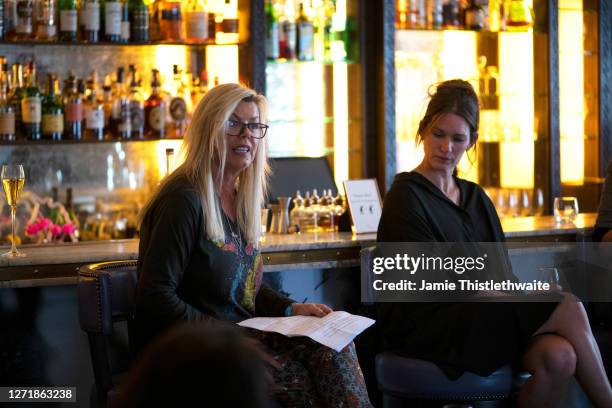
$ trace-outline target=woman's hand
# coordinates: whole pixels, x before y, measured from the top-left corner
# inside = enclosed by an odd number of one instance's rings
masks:
[[[293,303],[292,306],[292,311],[291,315],[296,316],[294,315],[315,316],[322,317],[334,311],[325,304],[309,303]]]

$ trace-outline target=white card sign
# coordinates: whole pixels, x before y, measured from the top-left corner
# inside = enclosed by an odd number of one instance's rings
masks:
[[[344,187],[350,210],[355,233],[369,233],[377,231],[382,209],[381,206],[381,200],[377,184],[375,179],[364,179],[362,180],[348,180],[344,181]]]

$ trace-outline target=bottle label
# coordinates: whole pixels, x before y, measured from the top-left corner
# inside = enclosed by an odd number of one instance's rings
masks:
[[[272,59],[279,59],[279,28],[277,22],[270,22],[269,25],[266,37],[266,48],[267,58]]]
[[[131,124],[132,130],[136,131],[144,128],[144,111],[142,105],[138,102],[132,102],[130,105],[130,110]]]
[[[0,112],[0,134],[5,135],[11,135],[15,134],[15,117],[14,112]]]
[[[135,10],[131,15],[130,20],[131,39],[134,41],[148,41],[149,23],[149,15],[148,8],[145,7],[140,9]]]
[[[130,38],[130,22],[128,21],[121,21],[121,39],[125,41],[126,43]]]
[[[122,6],[120,2],[107,2],[105,5],[105,33],[108,35],[121,35],[121,28]]]
[[[174,121],[181,122],[185,120],[187,112],[186,103],[184,99],[180,97],[175,97],[171,99],[169,107],[170,115]]]
[[[298,30],[299,43],[298,45],[299,51],[298,60],[312,60],[314,56],[313,49],[314,34],[314,30],[312,25],[307,23],[300,23],[298,26]]]
[[[32,0],[18,0],[16,5],[17,17],[17,21],[16,30],[18,34],[32,34],[32,24],[33,2]]]
[[[227,18],[223,20],[222,27],[222,31],[225,33],[238,33],[238,28],[239,26],[238,19],[235,18],[231,19],[227,19]]]
[[[77,10],[61,10],[60,15],[60,32],[77,32]]]
[[[187,38],[192,39],[208,39],[208,13],[201,11],[199,12],[188,12],[186,16],[186,32]]]
[[[63,133],[64,129],[64,114],[42,114],[42,133],[45,134],[59,133]]]
[[[85,9],[83,15],[85,30],[88,31],[100,31],[100,7],[99,3],[95,2],[85,2]]]
[[[181,11],[180,7],[170,7],[172,8],[162,10],[161,13],[161,19],[163,20],[178,21],[182,20]]]
[[[68,122],[77,122],[82,120],[84,115],[83,112],[83,107],[82,103],[68,103],[65,108],[66,120]]]
[[[104,129],[104,111],[102,107],[98,106],[99,107],[89,108],[86,111],[86,118],[85,116],[86,124],[86,129]]]
[[[163,106],[156,106],[151,109],[149,113],[148,122],[149,126],[154,130],[159,132],[163,130],[165,126],[165,114]]]
[[[22,122],[27,123],[41,123],[41,97],[28,97],[21,100],[21,105]]]
[[[127,133],[131,132],[131,123],[130,110],[130,106],[128,102],[121,102],[120,106],[119,117],[118,128],[119,132],[123,133]]]

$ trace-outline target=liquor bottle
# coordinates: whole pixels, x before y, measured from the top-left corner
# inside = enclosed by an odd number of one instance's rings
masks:
[[[105,116],[104,105],[98,93],[97,72],[94,71],[91,78],[87,80],[87,86],[88,90],[85,102],[85,140],[95,140],[100,141],[104,140],[104,132]]]
[[[73,223],[75,230],[72,234],[78,237],[79,222],[74,208],[73,197],[73,190],[70,186],[66,190],[66,201],[64,207],[68,215],[69,219],[65,221]],[[70,237],[66,237],[66,241],[71,241]]]
[[[216,42],[219,44],[226,44],[237,43],[239,40],[239,24],[236,0],[225,0],[222,13],[222,20],[221,29],[216,34]]]
[[[64,93],[65,123],[65,139],[72,140],[82,140],[83,136],[83,132],[82,123],[84,114],[82,97],[79,91],[76,78],[74,76],[70,76],[66,82]]]
[[[121,41],[121,37],[122,29],[121,25],[122,17],[122,3],[119,1],[106,1],[104,4],[104,26],[105,40],[109,42],[117,43]]]
[[[174,149],[172,148],[168,148],[165,150],[166,164],[166,176],[170,175],[171,174],[173,170],[174,156]]]
[[[408,24],[409,28],[424,28],[426,24],[425,23],[425,15],[426,13],[425,0],[409,0],[409,7]]]
[[[130,19],[129,8],[127,0],[123,0],[121,3],[121,24],[120,22],[121,28],[120,43],[128,43],[130,39],[131,28],[130,27]]]
[[[533,25],[533,18],[532,14],[533,12],[530,6],[526,0],[510,0],[508,8],[508,14],[506,24],[507,29],[513,31],[522,31],[527,29]]]
[[[160,36],[160,41],[179,42],[184,39],[182,16],[181,3],[180,1],[162,1],[160,5],[160,18],[159,22]]]
[[[209,25],[209,15],[202,0],[192,0],[187,4],[186,19],[186,42],[191,43],[203,43],[209,40],[209,35],[208,31]]]
[[[159,27],[160,15],[161,12],[160,7],[160,0],[156,0],[152,1],[148,1],[151,6],[149,22],[149,39],[152,41],[160,41],[160,31]]]
[[[322,32],[323,37],[322,40],[323,50],[322,61],[332,61],[332,43],[334,39],[333,20],[334,15],[336,11],[335,4],[332,0],[324,0],[322,11],[323,11]]]
[[[121,66],[117,71],[117,79],[115,86],[113,97],[112,121],[113,125],[112,124],[113,135],[122,139],[130,139],[131,135],[131,126],[130,103],[126,88],[124,84],[124,70]]]
[[[5,62],[4,60],[2,70],[3,72],[0,78],[0,141],[13,141],[16,139],[15,128],[15,115],[12,107],[8,99],[8,77],[6,74]]]
[[[151,79],[151,94],[145,103],[145,133],[147,138],[161,138],[165,137],[166,104],[160,93],[160,89],[161,85],[159,72],[157,69],[153,69]]]
[[[449,29],[459,28],[459,15],[460,13],[459,0],[444,0],[442,8],[443,20],[443,27]]]
[[[427,0],[427,27],[431,29],[441,29],[443,25],[443,11],[442,0]]]
[[[78,28],[77,24],[78,20],[77,13],[77,0],[58,0],[59,9],[60,23],[59,40],[63,42],[76,42],[77,38]]]
[[[97,0],[86,0],[81,6],[83,10],[82,15],[83,22],[82,20],[83,33],[82,38],[84,42],[93,43],[98,43],[100,39],[101,16],[100,9],[100,2]]]
[[[104,134],[111,138],[112,132],[111,128],[113,124],[112,122],[113,100],[112,87],[110,81],[107,77],[102,88],[103,92],[102,100],[104,112]]]
[[[42,106],[42,138],[46,140],[52,140],[57,141],[62,140],[64,128],[64,114],[59,96],[59,85],[58,80],[53,74],[47,74],[45,84],[45,94]]]
[[[483,7],[477,4],[476,0],[471,0],[469,6],[465,10],[465,25],[466,29],[474,30],[479,31],[484,29],[485,25],[485,13]]]
[[[129,11],[130,33],[130,41],[138,43],[149,42],[149,19],[150,21],[149,9],[144,0],[129,0],[128,7]]]
[[[267,0],[265,12],[266,16],[266,57],[271,60],[275,60],[279,58],[279,27],[274,5],[273,0]]]
[[[17,0],[16,5],[16,14],[17,18],[16,31],[16,38],[20,40],[27,40],[32,38],[33,34],[33,0]]]
[[[279,16],[279,26],[280,30],[279,39],[279,44],[280,58],[287,59],[295,59],[296,55],[296,41],[297,37],[296,32],[296,25],[294,15],[294,8],[293,1],[287,1],[281,10],[281,14]]]
[[[179,138],[183,136],[186,129],[188,107],[186,99],[184,96],[184,87],[182,83],[182,75],[177,65],[173,65],[174,78],[173,81],[173,93],[169,105],[170,118],[172,119],[170,136]]]
[[[27,140],[40,140],[41,136],[42,105],[41,96],[37,83],[36,71],[33,62],[29,62],[26,74],[26,86],[22,92],[21,107],[23,132]]]
[[[22,139],[23,137],[22,125],[21,104],[23,88],[23,68],[21,64],[13,64],[12,69],[12,74],[13,72],[11,90],[9,99],[9,103],[12,107],[15,118],[15,133],[16,139]]]
[[[54,41],[57,37],[57,20],[55,15],[56,13],[56,4],[55,0],[38,0],[35,4],[35,39],[38,41]]]
[[[490,31],[495,32],[500,31],[501,27],[501,16],[500,9],[502,6],[502,0],[489,0],[487,5],[488,25]]]
[[[404,29],[408,28],[409,10],[409,0],[396,0],[396,29]]]
[[[3,28],[3,36],[5,40],[10,40],[14,39],[16,33],[17,15],[17,10],[16,6],[17,4],[17,0],[4,0]]]
[[[144,135],[145,116],[144,107],[144,102],[142,94],[140,90],[136,69],[134,65],[129,66],[131,79],[130,86],[129,97],[131,124],[131,139],[142,139]]]
[[[304,7],[304,1],[300,5],[300,14],[297,20],[297,39],[296,43],[297,59],[303,61],[312,61],[314,58],[314,27],[308,16],[306,15]]]

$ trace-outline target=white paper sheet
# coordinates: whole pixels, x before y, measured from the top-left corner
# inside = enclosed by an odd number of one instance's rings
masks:
[[[359,334],[374,323],[372,319],[357,315],[353,315],[343,311],[335,311],[321,318],[313,316],[268,317],[261,317],[248,319],[238,323],[240,326],[247,327],[263,331],[274,332],[282,334],[289,337],[300,336],[306,336],[316,341],[337,351],[341,350],[345,347]]]

